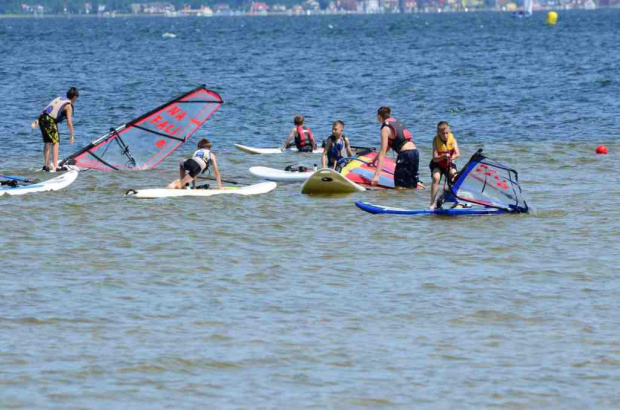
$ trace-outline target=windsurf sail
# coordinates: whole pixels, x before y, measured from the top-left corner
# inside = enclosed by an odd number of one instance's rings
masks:
[[[481,154],[483,149],[479,149],[471,158],[467,164],[456,176],[453,183],[448,185],[446,192],[447,197],[453,196],[459,201],[485,206],[515,213],[528,212],[528,206],[523,197],[521,188],[519,184],[517,171],[487,157]]]
[[[111,129],[109,133],[92,142],[87,146],[61,161],[60,166],[67,164],[85,168],[97,169],[105,171],[130,170],[142,170],[154,168],[183,144],[217,111],[223,102],[219,94],[206,88],[202,85],[119,127]]]
[[[340,173],[348,179],[360,185],[369,186],[376,169],[371,163],[377,158],[378,152],[369,152],[358,157],[344,158],[339,161]],[[386,157],[384,161],[382,172],[379,177],[378,186],[385,188],[394,188],[394,179],[393,175],[395,171],[395,162],[393,158]]]

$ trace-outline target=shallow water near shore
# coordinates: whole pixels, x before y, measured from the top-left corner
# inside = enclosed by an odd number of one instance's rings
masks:
[[[137,173],[84,172],[64,191],[0,199],[0,282],[0,402],[6,407],[183,408],[198,407],[433,407],[617,407],[620,403],[619,279],[615,265],[620,252],[617,165],[620,68],[615,54],[620,37],[618,9],[590,12],[563,12],[556,27],[546,27],[542,12],[522,21],[499,13],[387,16],[330,16],[307,18],[0,19],[0,52],[4,94],[0,124],[0,173],[43,178],[41,136],[28,127],[44,104],[73,85],[81,89],[75,116],[77,144],[71,148],[64,123],[61,156],[202,82],[222,95],[225,104],[186,145],[154,170]],[[259,165],[281,168],[291,163],[320,164],[320,156],[293,154],[251,156],[234,149],[233,143],[265,147],[280,145],[292,127],[292,116],[302,114],[317,136],[327,137],[334,119],[345,120],[347,134],[355,145],[378,144],[377,107],[387,104],[412,131],[421,154],[421,179],[429,185],[428,163],[436,122],[449,120],[462,151],[461,167],[477,149],[517,169],[531,214],[456,218],[369,215],[354,207],[354,200],[412,208],[427,208],[430,191],[375,191],[346,196],[316,197],[300,195],[301,184],[280,184],[274,192],[258,196],[139,200],[123,196],[128,188],[164,187],[177,176],[177,162],[191,154],[199,137],[211,138],[224,178],[247,184],[258,182],[247,169]],[[599,143],[609,147],[609,156],[593,154]]]

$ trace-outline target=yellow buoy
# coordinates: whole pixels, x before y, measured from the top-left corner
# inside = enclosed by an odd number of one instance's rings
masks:
[[[557,22],[558,17],[558,13],[554,11],[549,11],[547,15],[547,21],[546,21],[548,25],[555,25]]]

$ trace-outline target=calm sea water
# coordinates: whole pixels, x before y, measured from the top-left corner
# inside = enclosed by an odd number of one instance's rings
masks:
[[[524,21],[496,13],[389,16],[339,16],[303,18],[94,18],[0,19],[0,111],[0,165],[2,173],[43,177],[41,136],[28,126],[47,102],[73,85],[81,89],[75,116],[77,144],[71,148],[64,124],[61,157],[118,125],[203,82],[222,95],[226,103],[188,144],[155,170],[139,173],[84,172],[72,186],[60,192],[0,199],[0,407],[181,408],[203,407],[296,408],[528,407],[599,408],[620,406],[620,279],[615,265],[620,254],[617,157],[620,125],[620,10],[561,12],[557,27],[546,27],[544,12]],[[462,218],[373,216],[355,209],[354,199],[396,206],[427,207],[430,192],[376,192],[340,197],[301,196],[299,184],[281,185],[271,194],[254,197],[140,201],[124,198],[127,188],[164,186],[175,178],[178,161],[192,153],[199,136],[213,139],[224,178],[253,183],[248,167],[319,163],[319,156],[250,156],[234,149],[233,143],[274,147],[283,141],[299,113],[318,136],[328,136],[333,119],[346,121],[346,133],[356,145],[377,145],[376,109],[386,104],[413,132],[422,157],[422,179],[428,183],[431,142],[437,121],[449,120],[463,152],[462,164],[478,149],[517,168],[532,214],[517,216]],[[598,143],[610,148],[607,157],[593,154]]]

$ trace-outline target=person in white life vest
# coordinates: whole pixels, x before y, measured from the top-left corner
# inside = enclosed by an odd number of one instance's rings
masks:
[[[204,138],[199,141],[197,146],[198,150],[194,152],[192,157],[181,162],[179,170],[180,174],[180,178],[174,181],[166,187],[169,189],[184,189],[193,184],[199,175],[212,168],[215,174],[215,178],[219,189],[223,188],[222,187],[221,179],[216,157],[211,151],[211,143],[208,139]]]
[[[51,172],[55,172],[58,166],[58,158],[60,137],[57,125],[66,119],[70,134],[70,144],[73,145],[75,141],[73,121],[74,105],[78,97],[78,88],[72,87],[66,92],[66,98],[59,97],[51,101],[43,110],[38,118],[30,125],[34,129],[39,126],[43,138],[44,146],[44,163],[43,170]],[[52,153],[52,159],[50,163],[50,150]]]
[[[430,209],[436,209],[436,197],[439,187],[441,176],[444,175],[446,180],[450,180],[456,173],[456,166],[453,161],[460,156],[458,144],[451,131],[449,124],[445,121],[440,121],[437,126],[437,134],[433,140],[433,157],[429,165],[431,171],[432,179]]]
[[[312,152],[316,147],[316,142],[312,132],[310,128],[304,126],[304,116],[297,116],[293,118],[295,127],[291,131],[285,141],[281,149],[285,149],[289,148],[290,140],[294,137],[294,142],[296,147],[299,152]]]

